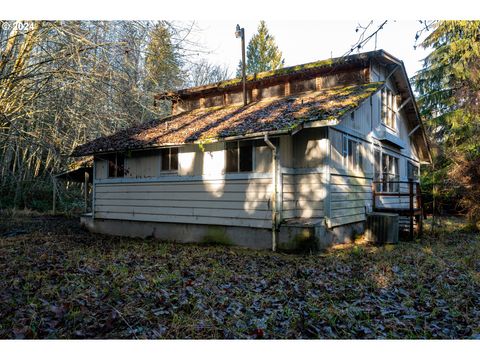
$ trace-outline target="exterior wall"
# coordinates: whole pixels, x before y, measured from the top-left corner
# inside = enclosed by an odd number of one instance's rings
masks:
[[[381,92],[379,91],[365,101],[352,114],[346,114],[339,125],[329,128],[330,149],[330,169],[329,194],[327,214],[330,227],[365,220],[365,215],[372,210],[372,193],[371,189],[374,173],[374,148],[379,149],[383,152],[399,159],[399,180],[407,182],[407,165],[409,161],[419,167],[418,153],[416,146],[408,135],[411,130],[403,109],[396,115],[396,128],[394,132],[381,122]],[[344,135],[350,136],[360,143],[364,162],[362,170],[354,172],[346,170],[342,153],[342,139]],[[409,208],[409,198],[386,196],[377,198],[377,206],[397,208]],[[388,76],[387,72],[383,67],[374,64],[371,69],[371,81],[382,81]],[[392,77],[387,82],[387,86],[396,93],[396,87]],[[382,140],[387,136],[401,146],[395,146]],[[400,184],[400,192],[408,192],[408,184]],[[397,103],[394,108],[396,111]]]
[[[125,177],[130,178],[142,178],[155,177],[160,176],[161,172],[160,167],[160,156],[158,151],[135,151],[130,153],[130,156],[125,157]]]
[[[103,160],[101,155],[99,156],[95,156],[94,159],[94,180],[97,179],[104,179],[108,178],[108,164],[106,160]]]
[[[315,168],[323,166],[326,164],[327,154],[327,144],[328,140],[326,128],[313,128],[311,129],[306,129],[301,131],[293,137],[293,162],[295,168]]]
[[[327,189],[326,166],[328,162],[328,141],[327,130],[324,128],[314,128],[303,130],[288,139],[290,139],[288,151],[282,150],[284,143],[280,143],[281,147],[280,151],[286,153],[282,160],[282,171],[283,219],[300,218],[309,218],[316,219],[325,217],[325,200],[327,197]]]
[[[372,196],[371,192],[372,170],[371,155],[369,151],[368,143],[360,138],[354,138],[360,142],[360,152],[363,157],[363,168],[355,171],[345,169],[345,161],[342,154],[342,145],[344,132],[338,131],[334,128],[329,129],[330,149],[330,158],[329,205],[328,211],[329,215],[328,220],[329,225],[333,227],[336,226],[366,220],[366,211],[371,208]]]
[[[173,176],[148,180],[132,179],[114,179],[96,180],[95,187],[94,216],[100,219],[113,219],[181,223],[210,224],[254,227],[259,228],[271,228],[271,196],[272,192],[271,177],[265,175],[255,174],[248,175],[232,176],[211,178],[205,177],[189,177]]]

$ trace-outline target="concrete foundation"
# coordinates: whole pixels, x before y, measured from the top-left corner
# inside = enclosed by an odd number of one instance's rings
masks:
[[[91,232],[112,235],[141,238],[155,238],[163,241],[183,243],[206,243],[241,246],[256,249],[272,249],[272,234],[270,229],[230,226],[175,223],[143,222],[137,221],[102,219],[93,219],[89,213],[80,217],[81,224]],[[353,241],[356,235],[364,233],[364,222],[355,223],[327,229],[324,224],[323,219],[294,219],[282,224],[277,234],[277,246],[279,250],[288,251],[298,251],[321,250],[335,244]]]

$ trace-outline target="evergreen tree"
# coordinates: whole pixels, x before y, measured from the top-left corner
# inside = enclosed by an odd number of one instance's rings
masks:
[[[414,84],[420,96],[419,102],[422,115],[426,119],[431,139],[437,142],[442,150],[441,154],[434,159],[436,171],[430,174],[439,184],[440,190],[451,195],[453,190],[460,199],[460,203],[467,212],[471,225],[476,228],[480,217],[480,139],[480,21],[439,21],[434,24],[433,32],[420,45],[425,48],[432,48],[432,52],[424,59],[424,68],[414,76]]]
[[[157,92],[168,90],[172,90],[178,87],[182,84],[181,75],[181,69],[180,58],[175,48],[172,43],[171,35],[167,27],[161,21],[154,26],[150,32],[150,40],[147,47],[147,52],[145,62],[146,77],[145,82],[146,91]]]
[[[274,37],[269,32],[265,22],[262,20],[259,25],[256,33],[248,43],[246,55],[246,73],[250,74],[282,68],[284,64],[284,60],[282,57],[282,53],[277,46]],[[237,76],[241,76],[242,72],[242,65],[240,61],[237,71]]]

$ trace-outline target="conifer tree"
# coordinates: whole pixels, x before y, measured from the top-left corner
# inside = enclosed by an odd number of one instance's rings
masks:
[[[246,73],[250,74],[282,68],[284,64],[284,60],[282,57],[282,52],[279,50],[274,38],[269,32],[265,22],[266,21],[261,20],[256,33],[248,43],[246,57]],[[241,76],[242,70],[241,60],[237,69],[237,76]]]
[[[425,48],[432,48],[431,52],[424,60],[423,69],[416,74],[413,80],[420,97],[419,102],[422,114],[427,122],[431,139],[437,142],[443,153],[435,159],[436,171],[431,176],[436,177],[442,191],[452,196],[452,190],[459,199],[469,218],[471,226],[477,227],[480,216],[480,157],[480,21],[437,21],[433,26],[433,31],[420,45]]]
[[[150,33],[150,41],[147,48],[147,53],[145,63],[146,77],[145,84],[146,90],[156,92],[174,89],[181,85],[181,66],[179,57],[172,43],[171,36],[166,26],[161,21],[154,26]]]

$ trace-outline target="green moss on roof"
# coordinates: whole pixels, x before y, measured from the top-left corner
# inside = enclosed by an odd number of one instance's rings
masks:
[[[299,65],[272,70],[253,74],[247,76],[246,79],[247,81],[251,81],[264,79],[268,77],[284,75],[299,71],[306,70],[328,66],[332,65],[333,63],[338,61],[338,59],[328,59]],[[236,85],[242,82],[242,77],[232,79],[220,82],[215,84],[218,88],[225,88],[231,86]]]
[[[73,154],[77,156],[110,151],[121,151],[162,146],[179,145],[187,143],[204,143],[234,136],[246,136],[250,134],[267,132],[288,132],[292,131],[304,123],[312,121],[326,121],[326,125],[331,125],[330,121],[337,120],[346,113],[359,106],[361,102],[370,96],[382,86],[383,82],[336,87],[313,92],[266,100],[251,103],[246,106],[238,105],[197,109],[146,123],[119,132],[111,136],[100,138],[76,148]]]

